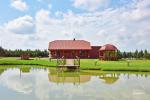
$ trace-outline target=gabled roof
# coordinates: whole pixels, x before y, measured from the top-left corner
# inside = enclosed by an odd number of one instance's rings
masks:
[[[83,40],[54,40],[56,41],[49,42],[49,50],[90,50],[91,49],[90,42]]]
[[[98,50],[103,51],[108,51],[106,50],[114,51],[118,49],[114,46],[115,45],[110,44],[107,44],[103,46]]]

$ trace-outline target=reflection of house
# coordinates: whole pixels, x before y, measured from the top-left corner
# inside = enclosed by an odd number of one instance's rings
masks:
[[[119,78],[119,74],[111,73],[101,73],[103,74],[99,75],[99,78],[105,81],[105,83],[110,84],[112,84],[116,82]]]
[[[80,75],[80,74],[75,72],[73,73],[67,74],[69,73],[61,72],[63,73],[59,73],[51,74],[50,73],[48,74],[49,80],[49,81],[57,83],[71,83],[76,84],[85,83],[89,81],[90,81],[91,77],[92,76],[86,75]]]
[[[92,46],[91,47],[90,42],[83,40],[77,40],[73,39],[75,40],[57,40],[50,42],[49,43],[49,49],[48,47],[50,57],[53,58],[63,58],[61,57],[68,58],[75,58],[77,56],[80,58],[99,58],[105,60],[116,60],[117,58],[116,54],[117,50],[118,49],[114,46],[110,44],[107,44],[101,47],[102,46]]]

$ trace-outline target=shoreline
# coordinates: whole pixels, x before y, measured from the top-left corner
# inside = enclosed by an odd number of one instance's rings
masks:
[[[127,69],[123,68],[121,69],[117,68],[113,69],[109,68],[110,69],[95,68],[80,68],[80,70],[85,70],[96,71],[100,71],[113,72],[113,71],[120,72],[120,71],[125,72],[150,72],[150,69],[144,69],[146,68],[140,69],[133,69],[135,68],[131,69],[133,68]],[[39,64],[0,64],[0,68],[2,65],[2,67],[7,66],[13,66],[17,65],[22,66],[24,65],[31,66],[29,65],[34,66],[38,66],[42,67],[42,66],[46,68],[56,68],[57,66],[41,65]]]
[[[90,70],[107,71],[124,71],[141,72],[150,72],[150,60],[134,60],[130,61],[130,66],[127,66],[127,62],[125,61],[100,61],[96,59],[81,59],[80,69],[83,70]],[[18,57],[4,57],[0,59],[0,66],[11,65],[21,65],[42,66],[52,68],[56,68],[57,66],[56,59],[51,59],[53,60],[49,61],[48,58],[39,58],[41,59],[32,58],[32,60],[19,60]],[[96,64],[95,66],[95,62],[99,62]]]

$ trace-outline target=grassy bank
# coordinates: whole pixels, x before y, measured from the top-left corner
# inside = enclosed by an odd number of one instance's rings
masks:
[[[33,58],[30,60],[20,60],[19,58],[13,57],[9,57],[7,58],[1,58],[0,61],[0,65],[37,65],[44,66],[55,67],[56,65],[56,61],[54,60],[53,59],[50,63],[47,58],[43,58],[39,59]]]
[[[87,69],[91,70],[95,70],[112,71],[150,71],[150,60],[133,60],[129,61],[129,63],[126,61],[100,61],[96,59],[83,59],[79,62],[81,62],[80,68],[83,69],[87,70]],[[44,58],[38,59],[33,58],[32,60],[19,60],[19,58],[12,57],[14,58],[1,58],[0,61],[0,65],[37,65],[51,67],[56,67],[56,60],[52,60],[50,63],[48,60],[48,58]]]
[[[129,63],[126,61],[101,61],[94,59],[96,60],[85,59],[87,60],[81,60],[81,68],[84,69],[92,69],[90,68],[95,69],[100,69],[104,71],[150,71],[150,60],[133,60],[129,61]],[[92,66],[94,67],[91,67]]]

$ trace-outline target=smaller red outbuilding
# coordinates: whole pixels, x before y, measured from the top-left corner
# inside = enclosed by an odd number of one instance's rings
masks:
[[[103,60],[117,60],[117,50],[118,50],[114,45],[110,44],[107,44],[103,46],[99,49],[99,58]]]

